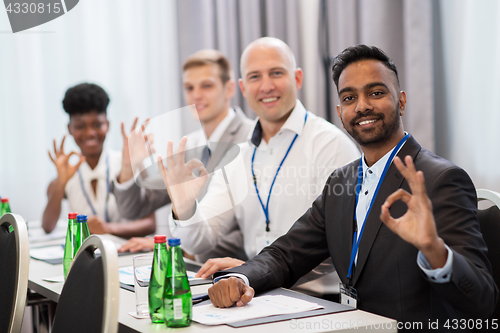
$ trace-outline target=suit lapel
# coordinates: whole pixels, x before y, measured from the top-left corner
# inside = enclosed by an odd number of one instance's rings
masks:
[[[380,219],[381,207],[389,195],[390,195],[400,188],[405,180],[394,165],[392,163],[388,170],[384,180],[381,185],[370,212],[367,218],[359,248],[357,263],[353,278],[353,286],[356,283],[364,267],[378,232],[383,222]],[[409,154],[414,159],[420,150],[420,146],[412,136],[410,136],[405,144],[401,149],[397,155],[402,159]]]
[[[223,134],[219,142],[210,143],[212,147],[215,146],[215,150],[213,148],[208,170],[211,172],[221,161],[225,154],[231,147],[234,143],[234,139],[236,134],[242,125],[243,123],[243,117],[242,112],[239,108],[235,108],[235,117],[228,126],[226,130]]]
[[[340,247],[336,249],[339,250],[340,255],[339,259],[341,263],[337,269],[339,276],[343,282],[347,283],[347,277],[353,243],[352,242],[354,235],[354,223],[355,201],[355,189],[357,181],[359,159],[352,164],[352,168],[350,168],[349,173],[346,177],[345,187],[347,195],[342,195],[340,222],[339,224],[341,229],[338,236],[341,238],[338,243]],[[347,223],[343,222],[347,220]]]

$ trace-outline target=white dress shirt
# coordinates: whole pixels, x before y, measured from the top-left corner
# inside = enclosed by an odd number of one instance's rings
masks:
[[[297,138],[276,178],[269,204],[270,231],[274,234],[284,235],[295,221],[302,216],[321,193],[328,177],[335,169],[344,165],[359,157],[359,152],[356,146],[341,130],[319,117],[305,110],[304,106],[297,100],[295,108],[279,132],[266,143],[261,137],[261,129],[259,121],[247,141],[239,145],[240,153],[228,164],[222,164],[223,168],[214,172],[206,195],[197,205],[194,215],[187,221],[173,221],[172,216],[169,225],[171,234],[182,239],[183,248],[190,253],[200,253],[211,249],[215,243],[216,239],[237,223],[243,232],[245,252],[250,259],[258,253],[256,238],[265,234],[266,218],[256,193],[252,176],[251,165],[252,156],[256,147],[254,166],[258,189],[263,203],[266,204],[270,188],[279,165],[296,134]],[[306,111],[308,116],[304,124]]]

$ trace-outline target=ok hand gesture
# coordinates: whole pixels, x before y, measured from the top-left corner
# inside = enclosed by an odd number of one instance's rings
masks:
[[[446,263],[447,255],[447,250],[442,239],[438,235],[434,218],[431,200],[428,197],[425,185],[423,171],[416,171],[411,157],[406,155],[405,159],[406,167],[398,156],[392,161],[409,184],[412,194],[411,194],[401,188],[388,197],[382,206],[380,218],[387,227],[407,242],[415,246],[426,258],[430,265],[434,268],[440,268]],[[406,213],[399,218],[395,219],[390,215],[389,209],[392,204],[398,200],[402,200],[407,205],[408,209]]]
[[[57,148],[55,138],[53,141],[54,149],[54,153],[55,157],[52,157],[50,150],[48,152],[50,158],[55,165],[57,169],[58,177],[58,181],[64,186],[70,178],[74,175],[80,166],[85,160],[85,157],[80,155],[73,151],[68,154],[64,154],[64,148],[63,148],[66,135],[65,135],[62,140],[59,150]],[[69,160],[72,155],[79,155],[81,160],[75,165],[70,165]]]
[[[162,158],[158,155],[158,166],[163,178],[172,202],[172,208],[175,216],[181,220],[188,220],[194,213],[195,205],[195,201],[208,180],[209,176],[202,162],[194,158],[185,164],[185,151],[187,138],[183,137],[179,145],[177,152],[174,157],[173,148],[173,142],[169,141],[167,145],[167,168],[165,169]],[[200,177],[193,176],[193,170],[196,168],[200,170]]]

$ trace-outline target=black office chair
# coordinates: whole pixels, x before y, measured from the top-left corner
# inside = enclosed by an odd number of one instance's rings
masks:
[[[22,324],[26,301],[28,281],[29,259],[29,244],[27,230],[25,221],[20,215],[8,213],[2,216],[0,220],[0,260],[2,271],[0,275],[0,332],[16,333],[20,332]]]
[[[478,201],[488,200],[495,204],[488,209],[480,210],[478,211],[478,215],[481,231],[488,248],[487,256],[492,266],[492,270],[494,281],[500,289],[500,208],[500,193],[483,189],[478,189],[477,192]],[[490,319],[498,319],[500,322],[500,301],[496,307]]]
[[[98,235],[92,235],[83,243],[74,260],[64,285],[58,302],[53,325],[52,333],[65,333],[69,332],[76,333],[100,332],[111,333],[118,331],[118,306],[119,288],[117,251],[112,241],[107,240]],[[95,249],[100,249],[100,256],[94,253]]]

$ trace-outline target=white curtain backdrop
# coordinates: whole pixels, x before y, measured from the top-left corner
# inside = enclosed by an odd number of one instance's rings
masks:
[[[325,74],[322,70],[319,49],[319,23],[322,0],[253,0],[169,0],[148,2],[137,0],[82,0],[75,8],[60,18],[25,32],[11,34],[6,11],[0,10],[0,181],[0,196],[10,196],[12,209],[30,220],[40,218],[46,202],[46,186],[57,174],[46,153],[55,137],[59,143],[66,130],[68,118],[62,109],[61,100],[68,87],[84,81],[94,82],[103,86],[112,98],[108,113],[111,124],[106,147],[121,150],[120,122],[124,120],[128,128],[136,114],[142,120],[183,106],[180,84],[180,63],[191,53],[201,48],[214,47],[228,55],[237,74],[239,53],[250,41],[263,35],[273,35],[283,39],[291,46],[305,72],[305,83],[300,95],[308,108],[319,115],[331,112],[335,123],[336,93],[332,84],[330,109],[325,108]],[[498,129],[500,114],[500,3],[496,0],[418,0],[328,0],[328,23],[331,56],[348,46],[363,43],[380,46],[394,58],[401,72],[402,88],[408,92],[409,103],[404,125],[423,145],[462,167],[470,174],[476,185],[500,191],[500,173],[495,169],[500,161],[496,151],[500,137]],[[184,120],[178,120],[171,127],[189,129]],[[76,148],[71,138],[66,145],[67,150]],[[234,104],[246,106],[239,94]]]
[[[147,2],[139,0],[83,0],[72,10],[58,19],[24,32],[12,34],[6,12],[0,9],[0,196],[10,197],[12,210],[29,220],[40,219],[47,200],[46,189],[49,182],[56,177],[56,171],[47,154],[54,137],[59,143],[67,130],[68,117],[62,108],[61,102],[67,87],[83,82],[93,82],[102,86],[110,96],[111,102],[108,109],[110,128],[105,146],[111,149],[122,150],[120,123],[124,121],[128,130],[135,116],[139,116],[140,121],[183,106],[180,99],[176,4],[174,0]],[[70,136],[65,145],[66,152],[77,148]],[[180,118],[177,123],[169,124],[172,129],[181,127]]]
[[[434,152],[434,114],[432,42],[432,0],[358,0],[354,1],[346,0],[326,0],[327,6],[327,17],[329,33],[329,55],[334,56],[347,47],[359,44],[374,45],[385,51],[394,61],[398,69],[401,89],[406,91],[408,98],[408,102],[403,119],[404,128],[414,136],[422,146]],[[324,104],[325,84],[324,71],[318,71],[319,89],[312,92],[319,96],[315,99],[308,96],[307,101],[315,100],[319,101],[318,109],[320,115],[326,115]],[[332,120],[337,126],[342,127],[334,107],[339,103],[335,85],[332,82],[330,91],[331,101],[330,112],[332,116]],[[327,75],[331,79],[331,68]],[[306,22],[315,22],[311,20]]]
[[[436,88],[436,127],[436,141],[437,153],[465,169],[472,178],[477,188],[487,188],[500,192],[500,172],[498,168],[500,157],[498,153],[500,138],[500,3],[496,0],[442,0],[434,7],[437,18],[435,26]]]

